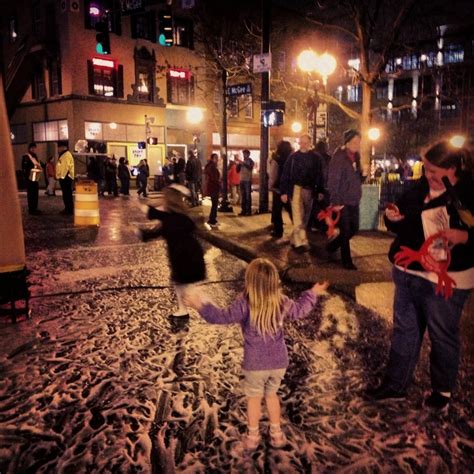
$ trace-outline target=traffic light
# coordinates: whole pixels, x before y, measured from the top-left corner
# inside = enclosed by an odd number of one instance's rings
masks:
[[[105,55],[111,54],[110,41],[108,26],[108,23],[105,21],[100,21],[95,24],[96,33],[97,31],[96,38],[96,49],[97,53]]]
[[[161,11],[158,16],[159,36],[158,41],[160,45],[165,46],[172,46],[174,41],[173,40],[173,19],[170,11]]]

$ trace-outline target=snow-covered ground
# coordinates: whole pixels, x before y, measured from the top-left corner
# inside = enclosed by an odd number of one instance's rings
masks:
[[[31,271],[33,319],[14,325],[0,320],[0,473],[40,472],[69,473],[102,472],[146,473],[199,472],[471,472],[474,461],[474,425],[472,409],[473,377],[464,360],[461,365],[458,388],[448,415],[433,414],[420,407],[423,395],[429,388],[427,346],[424,350],[408,401],[374,404],[363,399],[364,388],[379,377],[388,349],[389,328],[382,319],[334,293],[323,299],[308,318],[286,327],[291,362],[281,390],[288,445],[279,451],[270,447],[266,435],[267,419],[262,420],[263,440],[259,449],[251,455],[242,452],[241,437],[245,430],[245,400],[240,388],[241,335],[237,327],[210,326],[193,313],[188,331],[174,331],[166,320],[176,301],[170,288],[165,246],[161,241],[145,244],[126,239],[113,245],[87,244],[78,239],[58,249],[31,245],[27,262]],[[244,263],[216,248],[205,246],[209,281],[203,288],[221,305],[229,304],[240,291]],[[291,296],[304,288],[285,288]],[[73,235],[74,229],[57,231]]]

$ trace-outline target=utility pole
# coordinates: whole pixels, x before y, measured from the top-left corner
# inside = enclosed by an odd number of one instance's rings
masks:
[[[227,177],[228,163],[227,136],[227,71],[223,66],[222,68],[223,105],[222,120],[221,152],[223,160],[222,173],[223,193],[219,210],[221,212],[234,212],[228,200],[228,181]]]
[[[260,152],[259,193],[259,213],[264,213],[268,212],[268,186],[267,167],[269,147],[269,128],[264,125],[262,115],[261,118],[261,129]],[[271,0],[262,0],[262,45],[261,54],[270,53],[270,40],[271,18]],[[262,72],[261,85],[261,109],[264,110],[264,104],[268,103],[270,99],[270,71]]]

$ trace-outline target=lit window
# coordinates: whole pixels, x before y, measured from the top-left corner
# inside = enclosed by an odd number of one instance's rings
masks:
[[[236,97],[230,97],[228,103],[229,116],[232,118],[237,118],[239,114],[239,105],[238,98]]]
[[[54,120],[56,121],[39,122],[33,123],[33,138],[35,142],[52,142],[60,140],[66,140],[69,138],[68,133],[68,127],[67,120]]]
[[[253,95],[249,94],[243,96],[244,106],[244,112],[245,118],[253,119],[253,101],[252,96]]]
[[[183,105],[191,105],[194,101],[194,77],[188,70],[172,69],[168,71],[167,77],[168,101],[169,103]]]
[[[174,17],[173,22],[173,42],[175,46],[179,46],[188,48],[193,50],[193,22],[188,19]]]
[[[92,95],[107,97],[123,97],[123,69],[120,65],[116,68],[114,61],[101,58],[94,58],[88,61],[89,83],[89,93]]]
[[[464,60],[464,50],[462,46],[461,45],[451,44],[452,45],[447,45],[444,50],[444,63],[448,64],[451,63],[456,63],[463,62]]]

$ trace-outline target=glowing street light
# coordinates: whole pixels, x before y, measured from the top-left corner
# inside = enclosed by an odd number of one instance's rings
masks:
[[[114,130],[117,129],[117,123],[113,122],[112,121],[109,125],[110,129]]]
[[[292,123],[291,128],[292,132],[296,133],[300,133],[302,130],[302,126],[301,122],[296,121]]]
[[[298,67],[304,72],[308,73],[308,79],[311,72],[319,74],[322,78],[323,86],[325,90],[327,83],[327,77],[333,74],[337,66],[337,62],[333,56],[326,52],[319,56],[315,51],[309,49],[301,52],[298,57],[297,60]],[[317,139],[317,129],[316,125],[317,119],[317,112],[319,104],[318,90],[316,85],[314,92],[314,96],[310,102],[312,106],[312,111],[313,131],[312,136],[313,144],[315,144]],[[325,128],[325,135],[327,138],[327,128],[328,122],[327,115],[326,113]]]
[[[298,66],[302,71],[307,72],[312,72],[316,70],[317,63],[318,59],[318,55],[312,50],[304,50],[298,55],[297,62]]]
[[[464,146],[466,139],[466,137],[461,135],[455,135],[453,136],[452,136],[450,140],[449,140],[452,147],[460,149],[461,148]]]
[[[379,128],[375,127],[371,128],[370,128],[368,132],[368,137],[372,142],[377,141],[380,137],[381,133]]]
[[[192,108],[187,111],[186,117],[188,122],[192,124],[197,124],[201,122],[203,120],[204,116],[202,109],[198,108]]]

